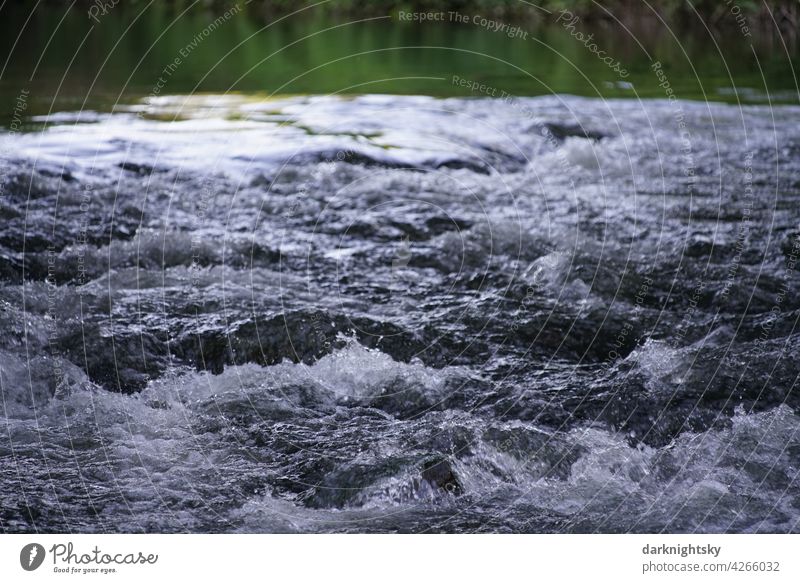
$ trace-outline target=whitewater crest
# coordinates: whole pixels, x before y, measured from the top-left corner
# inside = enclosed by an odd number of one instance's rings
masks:
[[[792,123],[798,109],[682,104],[695,155],[689,166],[670,103],[552,97],[511,101],[394,96],[316,97],[203,96],[160,96],[110,112],[64,112],[30,120],[37,132],[0,135],[5,192],[0,199],[0,385],[6,437],[0,441],[1,529],[17,532],[797,532],[800,518],[799,343],[796,321],[800,305],[800,146]]]

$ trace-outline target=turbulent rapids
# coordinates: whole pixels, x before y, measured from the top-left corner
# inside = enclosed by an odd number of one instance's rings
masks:
[[[596,100],[579,98],[463,99],[381,96],[280,98],[209,96],[155,98],[111,112],[58,113],[29,120],[30,132],[0,134],[3,191],[0,197],[0,379],[4,420],[0,445],[0,528],[7,532],[783,532],[800,531],[800,330],[800,109],[672,101]]]

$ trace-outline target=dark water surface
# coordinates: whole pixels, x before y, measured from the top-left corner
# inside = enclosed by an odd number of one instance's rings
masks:
[[[0,133],[0,332],[1,433],[0,446],[0,527],[3,531],[144,532],[787,532],[800,530],[800,332],[800,106],[777,105],[668,100],[655,75],[635,53],[626,64],[654,100],[554,95],[486,60],[434,50],[354,57],[359,67],[322,68],[286,86],[280,93],[329,93],[356,83],[402,75],[478,78],[524,98],[461,97],[450,80],[388,81],[354,95],[266,96],[315,63],[385,45],[451,44],[515,58],[518,66],[546,72],[553,91],[596,95],[550,53],[521,53],[476,28],[406,28],[377,22],[294,45],[238,82],[237,78],[266,54],[301,36],[306,23],[288,25],[247,45],[215,69],[216,56],[257,30],[256,18],[232,18],[195,50],[156,95],[158,73],[204,25],[203,15],[183,19],[147,53],[147,47],[169,23],[169,10],[156,8],[142,16],[139,33],[122,35],[122,12],[106,14],[71,65],[69,40],[79,44],[85,14],[69,14],[32,81],[25,130]],[[791,88],[793,80],[778,58],[762,60],[769,91],[744,58],[729,58],[735,77],[761,97]],[[24,37],[2,80],[4,95],[17,93],[45,36]],[[616,81],[582,46],[560,39],[599,88]],[[733,84],[714,70],[714,56],[698,49],[697,68],[709,93]],[[80,105],[113,40],[121,40],[85,108]],[[697,98],[690,80],[667,73],[682,98]],[[61,16],[55,7],[34,15],[45,31]],[[64,82],[51,108],[59,71],[68,71]],[[660,61],[680,58],[665,45]]]

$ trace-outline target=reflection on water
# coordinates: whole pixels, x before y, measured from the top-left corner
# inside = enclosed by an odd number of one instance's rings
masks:
[[[397,15],[331,23],[313,9],[283,20],[266,16],[256,6],[238,5],[214,12],[173,3],[156,2],[116,6],[94,22],[83,9],[38,4],[19,39],[20,25],[27,18],[28,4],[4,6],[0,34],[11,56],[0,81],[3,102],[11,104],[23,87],[31,92],[31,108],[38,113],[86,107],[107,110],[117,102],[153,94],[238,91],[288,94],[325,93],[392,93],[464,96],[539,95],[557,93],[614,97],[666,97],[650,67],[653,61],[661,61],[679,98],[755,102],[797,102],[797,91],[790,64],[797,52],[776,38],[753,45],[735,29],[712,33],[699,24],[676,38],[668,27],[652,21],[630,31],[619,25],[558,21],[558,16],[518,25],[529,35],[510,37],[478,21],[402,23]],[[452,82],[454,75],[486,86],[478,91]],[[610,67],[618,61],[624,69]]]

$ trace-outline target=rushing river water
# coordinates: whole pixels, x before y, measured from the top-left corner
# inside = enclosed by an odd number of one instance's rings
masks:
[[[8,530],[477,531],[789,531],[800,519],[798,372],[800,141],[798,107],[766,108],[662,101],[638,102],[549,97],[515,101],[384,96],[260,99],[207,97],[157,99],[117,114],[54,115],[46,132],[2,137],[9,187],[2,201],[2,387],[7,439],[2,442],[3,524]],[[676,130],[676,114],[692,129],[688,142]],[[158,121],[181,112],[180,121]]]
[[[24,130],[0,133],[0,293],[1,485],[0,530],[52,532],[786,532],[800,530],[800,331],[800,107],[658,99],[604,99],[563,95],[513,98],[378,95],[269,97],[251,93],[176,95],[164,92],[89,109],[65,104],[25,111]]]

